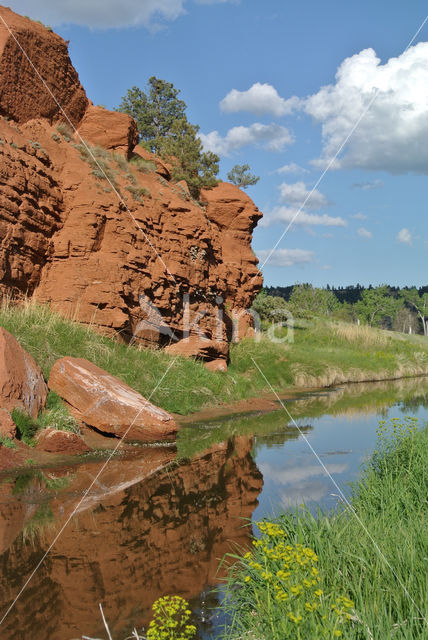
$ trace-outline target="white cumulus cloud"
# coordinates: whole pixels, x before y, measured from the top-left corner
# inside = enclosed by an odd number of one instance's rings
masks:
[[[306,169],[293,162],[290,163],[285,165],[284,165],[276,170],[275,172],[279,174],[283,174],[294,173],[296,174],[301,173],[308,173],[310,172]]]
[[[356,219],[359,220],[365,220],[369,217],[368,216],[360,212],[358,212],[356,213],[351,215],[350,218]]]
[[[372,233],[364,227],[360,227],[359,229],[358,227],[357,233],[359,236],[365,239],[371,239],[372,237]]]
[[[347,226],[347,222],[340,216],[331,216],[327,214],[315,213],[309,213],[307,209],[314,211],[322,208],[330,204],[326,196],[316,189],[309,189],[303,181],[299,181],[295,183],[288,183],[284,182],[279,185],[280,197],[279,202],[281,203],[265,213],[260,225],[266,227],[276,223],[282,223],[286,225],[304,226],[308,232],[311,232],[310,226],[330,226],[343,227]]]
[[[275,249],[272,254],[270,250],[259,250],[257,253],[259,259],[262,263],[268,259],[270,266],[287,267],[306,264],[313,261],[314,257],[314,253],[308,250],[296,249]]]
[[[259,115],[269,114],[279,117],[283,116],[292,112],[293,108],[299,103],[298,99],[294,97],[287,100],[279,96],[276,89],[271,85],[266,83],[262,84],[258,82],[251,86],[247,91],[241,91],[233,89],[221,100],[220,105],[221,110],[228,112],[238,112],[247,111]]]
[[[326,214],[315,214],[306,212],[297,208],[291,208],[284,206],[278,206],[264,214],[262,221],[258,224],[261,226],[268,226],[274,223],[282,223],[287,224],[292,223],[297,226],[317,226],[340,227],[348,226],[346,222],[341,216],[330,216]]]
[[[237,126],[230,129],[225,136],[221,136],[218,131],[213,131],[207,134],[200,133],[200,138],[205,149],[214,152],[221,156],[228,156],[233,152],[245,146],[254,145],[261,146],[269,151],[282,151],[286,145],[290,144],[295,141],[287,128],[274,123],[267,125],[259,123],[254,123],[248,127],[242,126]]]
[[[284,182],[279,186],[281,203],[293,206],[304,206],[310,209],[319,209],[328,205],[329,203],[326,197],[316,189],[312,190],[308,189],[303,181],[299,181],[295,183],[288,183]]]
[[[402,228],[397,235],[397,240],[402,243],[405,244],[411,245],[412,243],[412,236],[410,231],[406,228]]]
[[[156,25],[163,21],[171,21],[176,19],[185,12],[186,0],[123,0],[119,2],[114,0],[39,0],[9,0],[8,4],[10,8],[19,13],[40,20],[51,25],[57,25],[70,23],[93,28],[120,28],[136,26],[144,26],[148,27]],[[226,2],[230,0],[193,0],[200,4],[210,4]]]
[[[360,122],[347,143],[343,153],[334,164],[334,168],[361,168],[373,170],[384,170],[394,174],[404,174],[410,172],[428,174],[428,42],[421,42],[394,58],[390,58],[385,64],[381,63],[374,50],[370,48],[344,60],[337,71],[335,83],[324,87],[301,103],[305,111],[322,124],[323,150],[322,164],[334,155],[376,94],[376,98]]]

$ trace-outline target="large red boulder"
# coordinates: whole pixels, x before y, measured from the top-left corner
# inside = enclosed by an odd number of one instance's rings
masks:
[[[56,429],[48,427],[39,432],[37,436],[37,443],[36,448],[40,450],[52,453],[77,454],[88,452],[90,449],[81,437],[75,433]]]
[[[79,127],[78,131],[81,137],[87,142],[91,144],[100,146],[106,149],[119,152],[128,157],[138,142],[139,138],[136,121],[130,116],[124,113],[111,111],[99,106],[90,105]]]
[[[25,351],[14,337],[5,328],[0,328],[0,406],[9,411],[17,407],[32,416],[30,417],[36,418],[40,410],[44,408],[48,391],[43,376],[42,372],[31,355]]]
[[[131,441],[152,442],[174,439],[177,431],[177,425],[170,414],[152,404],[141,395],[123,382],[85,359],[65,357],[57,361],[52,368],[49,380],[49,388],[59,394],[70,406],[71,413],[80,421],[104,433]]]
[[[214,358],[218,355],[226,364],[226,360],[228,351],[228,344],[224,340],[223,342],[210,339],[202,335],[191,334],[191,335],[164,348],[170,355],[181,355],[181,356],[197,358],[203,360],[210,360]]]

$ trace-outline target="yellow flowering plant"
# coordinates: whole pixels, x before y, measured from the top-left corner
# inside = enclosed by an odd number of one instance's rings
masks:
[[[153,619],[150,623],[146,636],[148,640],[191,640],[196,635],[196,627],[190,623],[191,612],[188,602],[180,596],[165,596],[156,600],[152,605]]]
[[[353,603],[347,596],[324,592],[318,556],[313,549],[300,543],[290,543],[285,529],[278,523],[266,521],[256,523],[261,533],[260,538],[253,540],[253,550],[246,553],[231,570],[235,584],[239,586],[233,593],[234,607],[240,616],[233,616],[230,631],[233,637],[233,632],[247,616],[251,616],[251,626],[257,637],[282,640],[286,638],[340,638],[352,617]]]

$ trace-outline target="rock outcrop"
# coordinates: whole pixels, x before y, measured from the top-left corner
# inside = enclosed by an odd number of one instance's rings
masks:
[[[173,440],[177,431],[177,425],[170,414],[151,403],[125,383],[85,359],[65,357],[57,361],[52,368],[49,379],[49,388],[62,397],[68,404],[71,412],[76,419],[104,434],[132,441],[151,442]]]
[[[72,123],[77,124],[82,118],[89,104],[86,94],[79,81],[78,75],[69,58],[67,43],[58,35],[39,23],[18,15],[8,8],[0,7],[0,14],[2,18],[0,25],[0,114],[20,123],[24,123],[35,117],[42,117],[51,122],[64,118],[64,111]]]
[[[0,327],[0,406],[9,411],[17,407],[35,419],[39,412],[45,405],[47,394],[47,389],[42,372],[31,355],[25,351],[14,337],[4,329]],[[7,421],[7,417],[3,418]]]
[[[261,214],[248,196],[234,186],[224,183],[201,193],[201,204],[192,200],[185,185],[173,182],[167,165],[139,147],[131,151],[136,142],[135,123],[127,116],[90,105],[69,59],[65,42],[42,26],[2,8],[0,13],[30,56],[79,132],[73,136],[56,122],[63,117],[42,82],[24,63],[24,73],[16,62],[23,59],[15,40],[0,21],[0,112],[11,120],[0,120],[0,292],[16,296],[33,295],[62,314],[99,328],[104,333],[151,346],[173,345],[175,353],[191,353],[206,360],[227,358],[229,340],[242,338],[252,327],[252,317],[246,312],[263,283],[251,245],[251,234]],[[96,148],[89,152],[80,142],[79,134],[93,145],[102,145],[106,151]],[[130,164],[110,150],[132,157]]]
[[[128,157],[138,142],[139,138],[136,121],[128,115],[123,113],[109,111],[102,107],[91,105],[86,112],[81,123],[79,124],[77,140],[83,139],[87,142],[93,145],[98,145],[106,149],[118,152]]]
[[[15,438],[16,434],[16,426],[12,418],[10,413],[6,409],[0,408],[0,437],[11,439]]]

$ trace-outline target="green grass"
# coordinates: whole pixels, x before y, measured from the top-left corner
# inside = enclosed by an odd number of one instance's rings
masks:
[[[0,446],[4,446],[5,448],[12,449],[16,449],[17,445],[15,441],[11,438],[6,436],[0,435]]]
[[[131,159],[130,162],[131,165],[135,166],[136,169],[142,173],[150,173],[156,171],[156,164],[150,160],[146,160],[143,158],[135,154]]]
[[[398,640],[420,640],[428,638],[427,604],[428,600],[428,428],[417,431],[415,418],[380,423],[378,448],[366,464],[360,481],[353,486],[351,501],[353,512],[345,506],[336,513],[313,515],[306,509],[285,513],[274,523],[263,523],[261,539],[246,556],[234,555],[231,559],[238,562],[229,569],[226,606],[231,618],[223,637],[229,640],[241,638],[273,640],[340,637],[356,640],[394,638]],[[296,548],[312,550],[318,557],[314,564],[309,552],[299,551],[300,558],[310,557],[304,565],[293,560]],[[316,585],[311,585],[312,566],[316,567],[319,579]],[[286,544],[291,547],[284,558],[283,551]],[[323,592],[315,595],[315,587]]]
[[[70,414],[64,403],[58,395],[54,391],[49,391],[45,409],[38,414],[37,418],[33,418],[25,412],[17,408],[13,409],[11,413],[12,418],[16,425],[19,439],[29,446],[35,446],[36,442],[35,438],[39,430],[50,427],[59,430],[67,431],[79,434],[80,430],[78,423]]]
[[[389,332],[337,324],[318,321],[302,323],[294,329],[294,343],[272,343],[265,334],[258,342],[248,338],[231,346],[230,365],[226,374],[209,372],[200,362],[182,357],[175,359],[161,350],[139,349],[102,336],[90,328],[62,318],[48,309],[30,302],[18,307],[6,304],[0,309],[0,325],[12,333],[35,358],[47,378],[55,361],[62,356],[83,357],[121,379],[158,405],[169,411],[186,414],[224,402],[232,402],[269,391],[269,386],[253,365],[253,357],[275,390],[280,391],[292,386],[325,386],[350,381],[372,380],[415,375],[428,373],[428,340],[419,336],[409,337]],[[172,363],[171,369],[163,376]]]
[[[11,416],[16,425],[18,438],[26,444],[30,446],[36,446],[35,437],[40,427],[38,421],[20,409],[16,408],[11,411]]]

